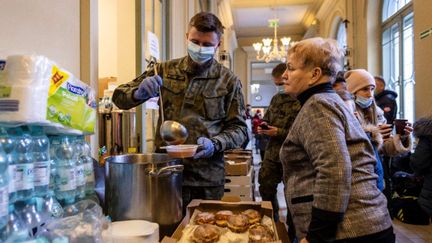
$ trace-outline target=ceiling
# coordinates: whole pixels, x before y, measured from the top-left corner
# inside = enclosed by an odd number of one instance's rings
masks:
[[[268,20],[274,18],[278,18],[279,20],[278,36],[291,36],[295,39],[301,39],[306,31],[308,26],[312,24],[316,14],[323,1],[324,0],[230,0],[235,32],[238,39],[260,38],[273,35],[273,28],[268,27]]]

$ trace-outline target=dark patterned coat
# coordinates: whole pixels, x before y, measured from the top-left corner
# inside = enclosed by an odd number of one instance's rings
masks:
[[[356,118],[345,106],[343,102],[336,93],[320,93],[312,96],[306,101],[291,128],[290,132],[281,149],[280,155],[284,169],[285,193],[296,230],[297,239],[303,239],[307,234],[312,215],[312,207],[322,211],[343,214],[342,220],[337,226],[336,239],[345,239],[368,235],[388,229],[392,224],[386,205],[386,198],[378,189],[376,183],[377,176],[374,172],[374,167],[376,162],[372,146],[367,136]]]
[[[196,144],[198,137],[212,138],[220,142],[221,149],[208,159],[184,159],[184,172],[183,177],[185,186],[220,186],[224,184],[224,171],[223,150],[237,148],[246,142],[248,138],[245,111],[245,107],[240,80],[228,69],[214,60],[211,67],[198,76],[193,75],[187,65],[187,56],[157,65],[157,70],[163,81],[162,92],[165,119],[177,121],[181,123],[188,129],[189,135],[185,144]],[[121,109],[128,109],[145,102],[134,100],[133,94],[143,79],[154,74],[153,69],[147,71],[129,83],[121,85],[114,91],[113,98],[114,103]],[[161,138],[159,133],[156,133],[155,148],[165,145]],[[157,125],[157,131],[159,130],[161,123],[160,118]]]
[[[411,156],[411,165],[416,175],[424,176],[424,181],[423,185],[418,201],[421,206],[428,214],[432,216],[432,117],[426,117],[418,120],[414,125],[414,134],[419,140],[414,153]]]
[[[263,120],[269,125],[277,127],[278,131],[277,135],[272,137],[268,136],[269,140],[265,149],[265,154],[259,173],[260,193],[264,200],[272,200],[276,194],[277,190],[277,186],[281,181],[283,172],[279,156],[279,152],[282,145],[288,134],[289,130],[295,119],[301,107],[300,102],[286,94],[277,93],[279,94],[274,95],[270,103],[269,107],[264,116]]]

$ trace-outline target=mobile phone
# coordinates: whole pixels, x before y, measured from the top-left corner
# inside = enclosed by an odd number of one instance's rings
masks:
[[[262,127],[260,128],[264,130],[268,130],[269,128],[267,124],[262,124],[258,126]]]

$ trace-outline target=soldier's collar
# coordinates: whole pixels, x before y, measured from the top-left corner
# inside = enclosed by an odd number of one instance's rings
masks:
[[[196,76],[195,78],[206,79],[210,79],[219,78],[220,76],[221,66],[214,58],[210,67],[202,73]],[[180,69],[185,72],[189,74],[193,73],[192,72],[189,67],[188,64],[188,56],[187,56],[183,58],[180,63]]]

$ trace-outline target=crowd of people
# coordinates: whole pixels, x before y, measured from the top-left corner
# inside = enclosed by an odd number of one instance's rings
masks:
[[[186,143],[202,145],[194,158],[183,159],[184,168],[182,193],[184,207],[193,199],[221,199],[224,192],[224,165],[223,152],[228,149],[245,147],[249,140],[246,119],[252,118],[255,146],[261,154],[262,162],[259,174],[260,192],[263,199],[272,202],[277,222],[278,205],[276,196],[277,184],[283,182],[288,211],[289,236],[294,241],[303,242],[395,242],[391,217],[386,198],[382,191],[390,187],[385,174],[385,160],[394,156],[408,153],[413,149],[411,135],[413,128],[408,121],[399,134],[393,134],[393,122],[397,115],[396,93],[385,89],[386,83],[382,77],[373,77],[367,70],[357,69],[340,74],[343,52],[333,39],[313,38],[300,41],[288,50],[287,62],[276,66],[271,75],[278,90],[263,117],[260,109],[251,117],[251,107],[245,105],[241,82],[233,73],[213,58],[220,45],[224,27],[215,15],[202,12],[191,18],[186,36],[188,56],[157,64],[132,81],[118,87],[113,94],[113,101],[119,108],[128,109],[141,104],[150,98],[162,95],[165,119],[179,121],[190,131]],[[425,178],[419,201],[424,212],[432,214],[432,116],[417,121],[414,125],[414,135],[420,140],[410,160],[415,173]],[[166,144],[157,133],[155,140],[156,151]],[[157,131],[162,123],[158,120]]]

